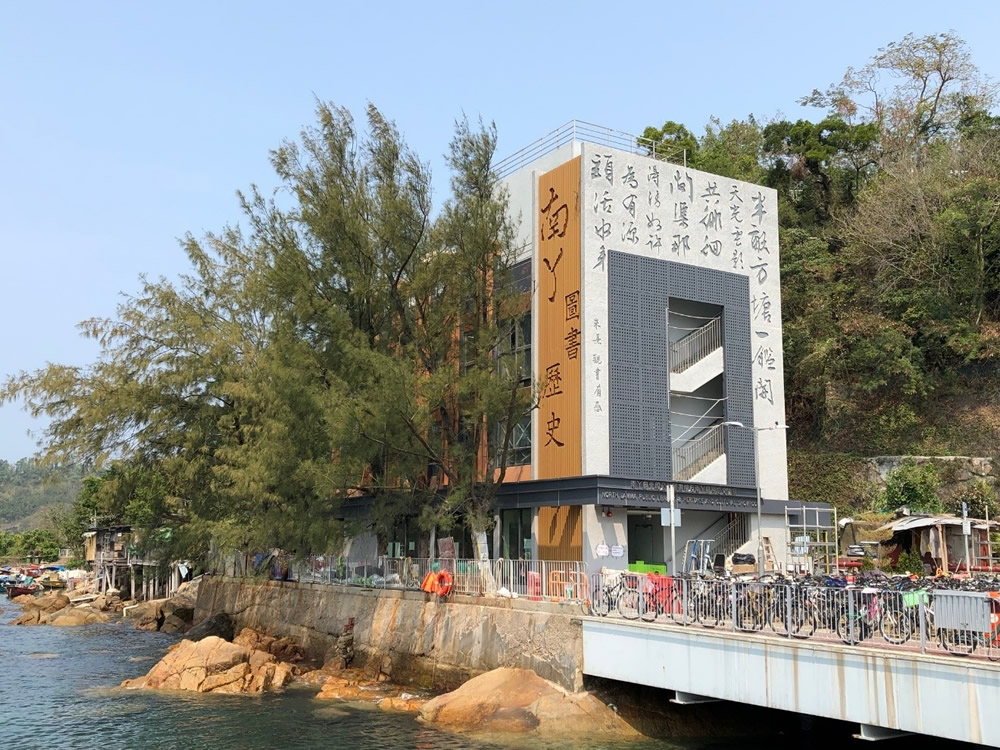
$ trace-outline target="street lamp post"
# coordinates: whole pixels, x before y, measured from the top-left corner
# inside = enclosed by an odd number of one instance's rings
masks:
[[[720,426],[727,427],[731,426],[750,430],[752,434],[752,440],[756,499],[758,548],[757,552],[758,578],[765,573],[764,562],[764,552],[762,526],[762,494],[759,467],[758,446],[759,441],[758,433],[763,430],[772,430],[787,429],[787,426],[777,423],[772,427],[749,427],[738,421],[723,421]]]

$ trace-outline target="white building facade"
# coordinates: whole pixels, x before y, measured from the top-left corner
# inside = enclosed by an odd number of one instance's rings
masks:
[[[756,531],[758,484],[769,568],[784,566],[788,491],[784,400],[777,192],[772,189],[687,168],[681,154],[675,162],[651,157],[628,136],[574,123],[498,165],[521,233],[522,258],[532,266],[532,373],[542,392],[531,426],[531,466],[503,487],[495,547],[497,557],[581,558],[593,568],[638,569],[650,564],[669,571],[671,558],[669,529],[661,525],[660,508],[667,506],[671,487],[683,521],[675,533],[678,560],[696,550],[687,541],[700,540],[711,557],[763,547]]]

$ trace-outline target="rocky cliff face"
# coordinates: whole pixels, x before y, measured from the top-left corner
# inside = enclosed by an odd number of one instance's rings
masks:
[[[274,636],[292,636],[310,658],[320,659],[336,641],[348,619],[354,617],[354,647],[358,666],[369,665],[396,683],[450,690],[480,673],[500,667],[529,668],[542,677],[573,691],[582,687],[582,633],[576,610],[561,613],[555,604],[550,612],[518,607],[519,602],[508,600],[430,600],[421,592],[399,591],[370,591],[341,587],[222,578],[204,579],[199,590],[195,622],[223,611],[231,615],[238,629],[248,627]]]

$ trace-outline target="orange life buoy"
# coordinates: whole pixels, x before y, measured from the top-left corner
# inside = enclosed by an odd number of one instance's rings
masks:
[[[446,597],[452,591],[453,581],[451,574],[447,571],[441,571],[437,574],[436,581],[436,592],[439,597]]]

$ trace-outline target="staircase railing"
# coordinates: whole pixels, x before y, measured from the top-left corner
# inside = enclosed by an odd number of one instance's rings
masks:
[[[700,435],[692,440],[680,444],[674,447],[672,453],[674,478],[680,480],[690,479],[724,453],[725,449],[725,441],[724,430],[721,424],[717,424],[706,430]]]
[[[670,344],[670,373],[681,373],[707,356],[717,349],[722,346],[722,330],[721,317],[716,317],[705,325],[675,342]]]
[[[712,548],[715,553],[725,555],[727,558],[745,544],[750,538],[749,518],[747,514],[736,513],[731,515],[731,520],[713,539]]]

